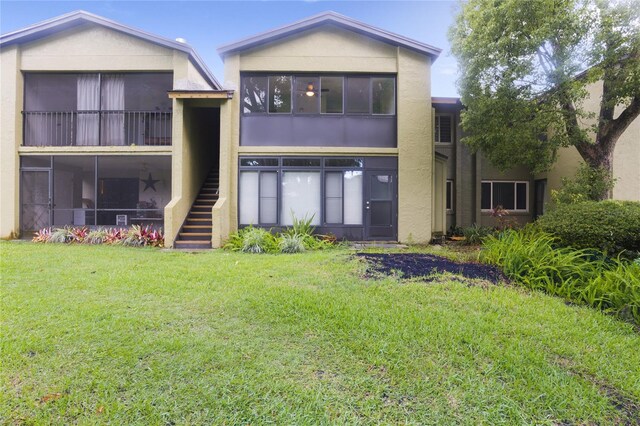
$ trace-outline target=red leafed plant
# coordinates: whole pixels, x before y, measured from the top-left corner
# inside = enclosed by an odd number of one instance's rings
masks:
[[[85,240],[89,231],[87,227],[83,226],[84,227],[79,227],[71,228],[72,242],[83,243]]]
[[[51,227],[46,227],[48,228],[43,228],[37,231],[34,236],[32,240],[33,242],[46,243],[50,241],[51,235],[52,230]]]
[[[129,229],[123,228],[98,228],[91,230],[85,226],[80,227],[44,228],[38,231],[34,236],[32,241],[42,243],[54,242],[63,243],[109,244],[112,245],[121,244],[131,246],[141,246],[164,247],[164,235],[161,229],[155,229],[150,226],[142,227],[138,225],[132,225]]]

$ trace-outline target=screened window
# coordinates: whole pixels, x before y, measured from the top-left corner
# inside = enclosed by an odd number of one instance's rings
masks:
[[[320,95],[321,103],[321,113],[326,114],[343,114],[343,87],[344,77],[320,77],[321,89]]]
[[[452,213],[453,209],[454,186],[454,184],[453,180],[447,180],[446,183],[446,210]]]
[[[391,115],[395,113],[395,78],[385,77],[381,78],[371,78],[372,94],[372,114]]]
[[[507,210],[516,211],[528,211],[528,182],[522,182],[482,181],[481,210],[490,210],[499,206]]]
[[[318,94],[319,82],[319,77],[296,77],[295,82],[296,91],[295,92],[295,112],[298,114],[317,114],[319,111],[319,98]]]
[[[435,143],[451,143],[453,140],[453,120],[451,115],[436,114],[435,119]]]
[[[392,76],[376,76],[290,75],[246,75],[242,77],[242,113],[247,114],[254,113],[315,115],[328,114],[396,115],[396,79]]]
[[[347,80],[347,113],[359,113],[368,114],[370,111],[370,79],[367,77],[349,77]]]
[[[269,113],[291,113],[291,92],[292,76],[281,75],[279,76],[269,76],[268,80],[269,88]]]
[[[242,78],[242,107],[244,113],[262,113],[266,112],[266,100],[268,88],[268,78],[265,76],[252,76]]]

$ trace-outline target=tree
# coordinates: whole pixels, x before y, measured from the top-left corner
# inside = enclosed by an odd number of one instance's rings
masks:
[[[640,0],[626,0],[610,2],[598,0],[470,0],[462,4],[455,23],[450,32],[453,53],[457,58],[462,71],[458,84],[465,109],[462,114],[462,127],[468,135],[463,140],[475,150],[480,150],[497,167],[504,170],[519,164],[529,166],[535,173],[547,170],[555,162],[557,150],[561,147],[574,146],[589,167],[611,174],[613,153],[617,140],[640,113]],[[588,111],[585,106],[588,95],[588,85],[602,81],[602,95],[598,111]],[[596,197],[601,200],[609,195],[605,190]],[[640,135],[637,141],[640,150]]]

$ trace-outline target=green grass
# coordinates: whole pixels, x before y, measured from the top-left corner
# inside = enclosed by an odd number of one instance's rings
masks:
[[[287,255],[253,255],[218,251],[194,254],[122,247],[42,245],[27,243],[1,243],[1,318],[0,423],[225,424],[405,424],[556,424],[562,422],[585,424],[638,424],[637,410],[640,405],[640,335],[627,324],[589,308],[568,306],[560,299],[516,288],[449,282],[434,284],[390,279],[363,280],[363,265],[344,250]]]

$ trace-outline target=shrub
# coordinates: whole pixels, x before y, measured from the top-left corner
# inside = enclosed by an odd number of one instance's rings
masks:
[[[98,229],[94,230],[88,232],[84,240],[85,243],[90,244],[100,244],[105,243],[108,235],[108,231],[102,227]]]
[[[603,201],[599,202],[590,201],[586,202],[557,206],[554,210],[548,212],[538,219],[538,223],[543,230],[557,237],[558,244],[578,248],[594,248],[614,256],[620,253],[627,257],[635,257],[640,250],[640,202],[622,201]]]
[[[261,228],[248,227],[243,230],[242,237],[242,251],[248,253],[272,253],[278,251],[277,239],[269,232]]]
[[[634,321],[640,325],[640,265],[617,258],[606,258],[603,253],[588,249],[556,248],[556,238],[534,226],[529,226],[522,230],[506,230],[498,236],[488,236],[484,241],[481,260],[502,267],[506,276],[527,287],[559,296],[576,303],[586,304]]]
[[[49,240],[46,242],[57,243],[69,243],[73,241],[73,234],[70,228],[66,227],[61,228],[56,228],[52,230]]]
[[[34,242],[44,243],[48,243],[50,241],[52,230],[49,226],[48,228],[43,228],[38,231],[37,231],[32,240]]]
[[[471,245],[477,245],[482,243],[483,239],[490,235],[494,232],[492,228],[479,225],[475,224],[473,225],[462,229],[462,235],[465,237],[464,244]]]
[[[297,253],[305,251],[305,246],[304,242],[305,236],[300,234],[283,234],[279,240],[279,248],[282,253]]]

